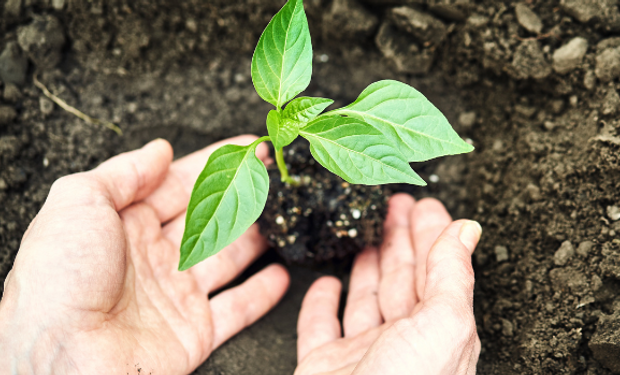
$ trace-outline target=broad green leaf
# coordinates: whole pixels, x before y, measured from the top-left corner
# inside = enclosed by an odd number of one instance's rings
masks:
[[[300,134],[310,142],[310,150],[315,159],[326,168],[350,183],[371,185],[401,182],[424,186],[426,184],[411,168],[402,154],[387,141],[382,133],[374,127],[358,119],[336,116],[330,117],[319,117],[300,130]]]
[[[324,98],[304,97],[294,98],[290,103],[288,103],[283,111],[282,117],[292,119],[304,123],[310,122],[326,108],[333,103],[333,100]]]
[[[470,152],[475,148],[463,141],[453,129],[443,114],[427,99],[419,92],[409,85],[397,81],[383,80],[369,85],[360,95],[355,102],[343,108],[328,112],[324,115],[343,115],[360,119],[376,127],[384,133],[390,140],[405,156],[408,162],[425,161],[436,157]]]
[[[299,133],[299,128],[304,124],[293,120],[282,118],[280,114],[275,110],[271,110],[267,117],[267,127],[269,136],[276,150],[279,150],[293,142]]]
[[[255,222],[262,212],[266,202],[269,184],[269,178],[264,164],[256,157],[255,152],[258,141],[248,146],[226,145],[215,151],[210,157],[204,169],[199,176],[195,184],[188,207],[185,222],[185,231],[182,238],[179,270],[184,270],[215,254],[238,238]]]
[[[272,19],[261,36],[254,52],[251,68],[251,74],[255,89],[261,98],[279,108],[308,87],[311,78],[312,68],[312,48],[307,19],[304,10],[302,0],[289,0],[279,12]]]

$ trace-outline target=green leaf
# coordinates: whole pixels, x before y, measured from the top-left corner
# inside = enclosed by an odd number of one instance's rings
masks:
[[[304,123],[310,122],[326,108],[334,102],[333,100],[324,98],[302,97],[293,99],[290,103],[289,102],[283,111],[282,117],[292,119]]]
[[[331,117],[319,117],[300,130],[300,134],[310,142],[311,153],[318,162],[326,168],[350,183],[371,185],[403,182],[423,186],[427,184],[412,170],[402,154],[396,149],[392,145],[378,129],[358,119],[336,116]]]
[[[307,19],[304,10],[302,0],[289,0],[279,12],[272,19],[261,36],[254,52],[251,68],[252,79],[256,90],[261,98],[279,108],[308,87],[311,78],[312,68],[312,48]]]
[[[261,139],[248,146],[226,145],[213,152],[204,169],[196,181],[187,210],[184,233],[182,238],[179,270],[185,270],[218,252],[238,238],[253,224],[263,211],[268,194],[269,180],[265,165],[255,156],[255,150]]]
[[[395,147],[401,151],[409,162],[425,161],[436,157],[470,152],[475,148],[463,141],[453,129],[443,114],[427,99],[419,92],[412,87],[401,82],[389,80],[383,80],[372,84],[363,91],[355,102],[343,108],[328,112],[324,115],[331,115],[338,114],[360,119],[378,128],[388,137]]]
[[[271,110],[268,115],[267,120],[267,127],[269,136],[276,150],[279,150],[293,142],[299,133],[299,128],[304,124],[290,119],[283,119],[280,114],[275,110]]]

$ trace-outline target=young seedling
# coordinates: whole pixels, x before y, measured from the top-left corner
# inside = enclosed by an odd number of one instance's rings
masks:
[[[179,270],[184,270],[215,254],[234,241],[256,221],[264,209],[268,195],[269,179],[265,166],[255,155],[256,148],[261,142],[271,141],[275,150],[275,158],[283,182],[297,185],[298,181],[289,175],[282,151],[300,135],[309,141],[311,154],[321,165],[350,183],[370,185],[392,183],[408,183],[423,186],[427,184],[411,169],[409,163],[424,161],[441,156],[470,152],[474,148],[460,138],[440,111],[415,89],[401,82],[389,80],[376,82],[367,87],[351,105],[321,114],[334,100],[312,97],[295,97],[308,87],[311,78],[313,54],[310,35],[302,0],[289,0],[270,22],[259,39],[252,59],[251,72],[254,87],[261,98],[276,107],[268,113],[266,121],[268,135],[247,146],[225,145],[213,153],[196,181],[187,210],[185,230],[182,241]]]

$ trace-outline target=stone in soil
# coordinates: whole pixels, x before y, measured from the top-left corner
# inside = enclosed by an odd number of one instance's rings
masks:
[[[360,40],[369,37],[376,29],[379,21],[377,17],[359,4],[354,0],[334,0],[329,9],[323,16],[323,35],[326,40],[345,40],[349,39]]]
[[[525,4],[520,3],[515,6],[515,12],[517,19],[520,25],[530,32],[537,34],[541,33],[543,28],[543,24],[539,16],[533,11]]]
[[[578,245],[577,251],[576,249],[577,254],[578,254],[583,257],[587,257],[592,249],[595,245],[596,244],[592,241],[587,240],[582,242]]]
[[[434,52],[427,48],[423,48],[412,42],[410,36],[399,30],[390,21],[385,21],[380,27],[375,39],[377,46],[385,58],[391,61],[398,72],[417,74],[424,74],[428,73],[432,66],[434,59]]]
[[[509,260],[509,255],[507,247],[499,245],[495,246],[494,250],[496,257],[496,261],[499,262],[503,262]]]
[[[10,106],[2,105],[0,105],[0,126],[8,125],[9,124],[16,118],[17,114],[14,108]]]
[[[18,42],[21,47],[38,68],[43,69],[50,69],[55,67],[61,60],[61,50],[65,43],[65,36],[61,25],[57,18],[51,15],[39,16],[37,15],[29,25],[19,28],[17,33],[18,37]]]
[[[305,141],[299,140],[284,149],[284,153],[291,175],[300,177],[302,185],[298,187],[282,184],[277,166],[273,165],[269,166],[270,184],[269,195],[265,210],[259,220],[261,231],[270,243],[287,262],[310,265],[343,258],[358,252],[367,245],[379,245],[382,237],[382,225],[386,210],[387,190],[382,186],[350,185],[318,164],[312,157],[309,151],[309,146]]]
[[[427,13],[419,11],[411,7],[405,6],[391,9],[390,16],[397,28],[410,34],[422,45],[427,46],[437,45],[444,41],[447,35],[447,29],[443,22]]]
[[[601,111],[603,115],[612,115],[616,113],[620,104],[620,97],[615,89],[612,85],[608,90],[603,100]]]
[[[595,75],[603,82],[608,82],[620,76],[620,48],[607,48],[597,54],[596,59]]]
[[[575,252],[574,247],[570,241],[564,241],[554,255],[554,261],[555,265],[559,266],[563,266],[567,264],[570,259],[574,256]]]
[[[555,268],[548,273],[554,290],[560,293],[568,293],[580,296],[586,294],[589,290],[588,280],[585,274],[571,267],[564,268]]]
[[[22,51],[17,43],[13,41],[9,41],[6,45],[3,51],[0,55],[0,79],[4,82],[18,85],[22,85],[25,81],[28,64],[27,58]]]
[[[568,14],[582,23],[587,23],[591,21],[598,21],[604,29],[611,30],[617,30],[620,26],[620,12],[618,9],[616,0],[561,0],[561,8]]]
[[[512,69],[508,71],[515,79],[529,79],[527,78],[542,79],[550,75],[552,69],[545,57],[538,41],[534,40],[525,40],[517,47],[512,64]]]
[[[11,83],[5,83],[5,86],[3,92],[3,97],[7,102],[14,103],[18,101],[22,98],[22,94],[18,87],[15,85]]]
[[[586,39],[581,37],[575,37],[554,52],[553,57],[553,67],[556,72],[560,74],[565,74],[577,68],[581,65],[588,48],[588,43]]]
[[[466,19],[469,12],[473,5],[470,0],[427,0],[428,7],[431,12],[445,19],[456,21],[462,21]]]
[[[22,0],[6,0],[4,7],[4,11],[6,15],[16,18],[20,16],[22,5]]]
[[[589,341],[588,345],[594,356],[602,365],[615,372],[620,372],[620,313],[617,312],[612,315],[599,317],[596,330]]]
[[[620,207],[614,205],[606,207],[607,215],[612,221],[616,221],[620,220]]]

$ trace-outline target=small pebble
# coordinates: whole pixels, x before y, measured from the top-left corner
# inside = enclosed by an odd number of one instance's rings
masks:
[[[615,221],[620,220],[620,209],[619,207],[614,205],[615,206],[608,206],[607,209],[607,214],[609,218],[613,221]]]
[[[352,209],[351,212],[352,217],[357,220],[358,219],[361,217],[361,211],[358,209]]]
[[[523,27],[530,32],[537,34],[541,33],[543,28],[543,24],[539,16],[526,5],[522,3],[520,3],[515,6],[515,11],[519,24]]]
[[[354,228],[350,229],[349,228],[348,235],[349,237],[354,238],[356,237],[358,233],[356,229]]]
[[[575,37],[554,52],[553,57],[553,67],[556,72],[560,74],[565,74],[579,67],[581,64],[588,48],[588,44],[587,40],[581,37]]]
[[[7,183],[4,179],[0,178],[0,191],[5,190],[8,188],[8,184]]]
[[[287,238],[288,243],[291,245],[295,243],[296,239],[297,238],[293,235],[289,235]]]
[[[54,108],[54,104],[51,100],[43,96],[39,98],[39,103],[41,112],[45,115],[49,115],[53,112]]]
[[[284,224],[285,221],[283,217],[281,216],[277,216],[275,220],[276,224],[280,225]]]
[[[329,56],[326,54],[321,54],[319,57],[319,61],[323,63],[325,63],[329,61]]]
[[[464,112],[459,115],[459,123],[464,127],[468,128],[472,127],[475,123],[477,118],[476,112],[472,111],[468,111],[470,112]]]
[[[575,249],[570,241],[564,241],[554,255],[554,264],[558,266],[563,266],[567,264],[569,260],[575,253]]]
[[[503,262],[508,260],[509,256],[507,247],[499,245],[495,246],[494,250],[496,257],[496,261],[499,262]]]
[[[43,160],[43,165],[44,167],[48,167],[49,165],[49,159],[46,157],[44,157]]]
[[[578,246],[577,250],[577,254],[578,254],[583,257],[587,257],[590,252],[594,246],[594,242],[590,241],[582,241]]]
[[[435,183],[439,182],[439,176],[438,176],[435,174],[431,174],[429,177],[429,181],[433,183]]]

